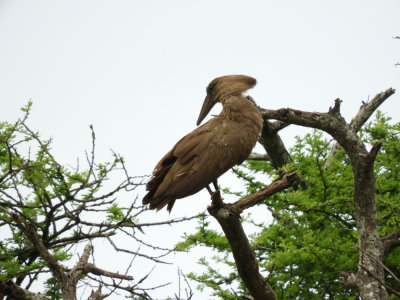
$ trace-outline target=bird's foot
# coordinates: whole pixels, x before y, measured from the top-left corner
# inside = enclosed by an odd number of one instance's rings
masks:
[[[212,191],[209,185],[207,185],[206,188],[210,195],[212,197],[215,192]]]
[[[211,197],[212,201],[212,206],[218,208],[223,207],[224,204],[223,199],[221,196],[220,190],[218,189],[213,193]]]
[[[211,208],[220,208],[224,206],[223,200],[217,183],[217,180],[215,180],[212,182],[215,189],[215,193],[209,186],[206,187],[211,196],[212,203],[210,207]]]

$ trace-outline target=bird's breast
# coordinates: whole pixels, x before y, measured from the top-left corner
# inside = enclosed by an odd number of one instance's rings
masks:
[[[214,128],[215,137],[214,141],[217,146],[215,150],[223,153],[224,159],[222,164],[228,163],[234,165],[242,163],[248,156],[255,145],[258,139],[260,129],[253,126],[249,126],[248,124],[240,123],[234,121],[228,120],[223,120],[219,125]],[[219,166],[222,168],[224,166]]]

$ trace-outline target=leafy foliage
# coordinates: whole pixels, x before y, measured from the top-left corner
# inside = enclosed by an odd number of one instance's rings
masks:
[[[290,152],[293,163],[284,168],[297,171],[303,181],[296,187],[275,195],[265,200],[263,204],[270,212],[274,221],[267,226],[263,221],[246,219],[256,226],[256,231],[251,237],[250,241],[258,259],[261,271],[267,278],[279,299],[358,299],[359,291],[346,289],[339,283],[340,271],[357,272],[358,251],[355,247],[358,243],[353,205],[353,174],[349,160],[342,149],[332,158],[328,156],[333,144],[320,132],[316,130],[302,138],[298,137]],[[394,232],[399,226],[400,196],[399,192],[400,172],[400,123],[390,124],[391,119],[378,112],[374,121],[366,125],[359,134],[367,144],[372,145],[377,141],[383,141],[383,147],[376,160],[375,167],[377,180],[376,189],[380,234],[384,236]],[[184,250],[199,245],[218,250],[220,254],[215,256],[212,262],[202,260],[198,263],[206,268],[202,274],[188,274],[199,283],[199,288],[211,288],[214,295],[222,299],[233,299],[240,294],[246,294],[246,289],[240,281],[229,253],[229,247],[220,247],[227,244],[224,236],[214,231],[208,221],[204,218],[199,221],[198,232],[185,236],[185,241],[178,245]],[[271,178],[278,176],[269,162],[247,161],[244,168],[237,169],[235,173],[243,180],[247,188],[247,193],[253,193],[266,183],[257,180],[257,174],[267,175]],[[398,277],[400,273],[400,255],[399,246],[388,253],[385,262]],[[388,284],[397,290],[396,282],[388,276]],[[218,271],[217,266],[230,270],[226,272]],[[232,284],[237,287],[235,292],[232,288]]]

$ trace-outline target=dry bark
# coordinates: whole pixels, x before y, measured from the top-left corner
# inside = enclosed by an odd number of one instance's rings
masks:
[[[387,90],[378,94],[370,101],[362,104],[356,116],[351,120],[350,124],[357,133],[365,123],[381,104],[389,97],[394,93],[394,89],[387,89]],[[340,148],[340,145],[337,141],[332,148],[330,152],[326,161],[327,163],[325,167],[329,167],[330,158],[334,156]]]

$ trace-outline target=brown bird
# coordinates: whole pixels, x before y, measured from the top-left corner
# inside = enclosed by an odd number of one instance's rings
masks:
[[[150,204],[150,208],[159,210],[166,205],[170,212],[176,200],[196,193],[213,182],[216,187],[216,179],[236,164],[240,164],[249,156],[258,139],[262,127],[263,121],[258,109],[250,100],[243,96],[243,92],[255,86],[256,82],[254,78],[243,75],[230,75],[214,79],[207,87],[207,95],[204,101],[197,123],[198,126],[217,102],[222,103],[223,108],[220,114],[182,138],[160,161],[156,166],[149,181],[146,186],[147,193],[143,199],[143,204]]]

